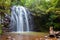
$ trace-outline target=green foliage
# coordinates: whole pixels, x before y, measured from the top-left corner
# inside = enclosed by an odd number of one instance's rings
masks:
[[[11,1],[12,0],[0,0],[0,12],[10,13]]]
[[[27,7],[29,10],[30,8],[30,12],[31,11],[34,13],[41,13],[38,11],[42,11],[47,12],[45,11],[49,12],[47,11],[51,10],[55,8],[56,5],[57,7],[58,2],[57,4],[58,0],[0,0],[0,6],[3,6],[7,9],[5,10],[9,9],[12,5],[21,5]]]
[[[0,23],[0,34],[2,34],[2,25]]]
[[[56,12],[56,11],[60,11],[60,0],[0,0],[0,7],[1,5],[0,10],[1,11],[6,13],[10,13],[10,7],[14,5],[20,5],[26,7],[31,11],[33,15],[37,17],[38,16],[39,18],[40,19],[36,18],[35,21],[36,23],[40,29],[42,28],[43,30],[43,26],[45,28],[47,28],[51,25],[54,25],[54,28],[56,28],[60,26],[59,23],[56,23],[52,21],[54,20],[58,17],[60,16],[60,12],[59,14],[57,13]],[[3,8],[3,7],[4,7],[5,8]],[[44,21],[44,22],[43,23],[43,21]],[[1,8],[1,7],[2,7],[2,8]]]
[[[57,3],[56,6],[56,8],[60,8],[60,0],[59,0],[55,3]]]

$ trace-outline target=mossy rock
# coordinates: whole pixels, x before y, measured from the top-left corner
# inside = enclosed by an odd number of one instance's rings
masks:
[[[0,34],[2,34],[2,30],[0,30]]]

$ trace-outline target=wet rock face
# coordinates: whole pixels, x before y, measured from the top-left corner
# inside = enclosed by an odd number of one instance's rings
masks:
[[[28,32],[33,30],[33,25],[31,13],[29,10],[24,7],[19,5],[18,6],[14,5],[16,6],[12,6],[11,9],[11,19],[10,28],[9,28],[11,32],[26,32],[24,31]]]
[[[9,28],[8,26],[10,22],[10,19],[8,15],[6,14],[3,20],[2,26],[3,25],[2,29],[5,33],[5,31],[8,32]],[[7,15],[7,16],[6,17],[6,15]]]
[[[0,23],[2,27],[1,30],[2,28],[3,32],[5,32],[9,30],[9,27],[8,26],[10,22],[10,17],[7,13],[1,12],[0,13]]]
[[[0,12],[0,20],[2,25],[8,25],[10,22],[10,16],[6,13]]]
[[[4,18],[4,24],[6,28],[7,26],[8,24],[9,26],[10,21],[11,20],[7,17]]]

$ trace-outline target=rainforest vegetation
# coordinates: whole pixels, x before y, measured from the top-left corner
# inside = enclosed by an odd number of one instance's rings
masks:
[[[59,30],[60,29],[60,0],[0,0],[0,12],[4,12],[4,13],[7,13],[8,15],[10,15],[10,10],[11,10],[11,8],[13,5],[20,5],[26,7],[27,9],[30,10],[31,13],[32,13],[34,20],[34,29],[35,29],[35,31],[42,32],[42,31],[45,32],[45,31],[49,31],[49,27],[52,26],[54,27],[54,30]],[[2,24],[0,23],[0,34],[2,32]],[[3,18],[3,15],[2,15]],[[1,17],[0,17],[1,20]],[[1,15],[0,16],[1,16]]]

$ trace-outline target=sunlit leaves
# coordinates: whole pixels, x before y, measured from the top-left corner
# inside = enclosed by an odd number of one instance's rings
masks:
[[[2,6],[3,0],[0,0],[0,6]]]
[[[49,26],[53,24],[55,25],[55,27],[58,27],[58,24],[57,24],[56,23],[54,24],[53,20],[56,19],[58,17],[58,15],[56,15],[55,13],[58,13],[57,11],[60,11],[60,0],[0,0],[0,6],[2,6],[0,7],[0,11],[4,12],[4,13],[10,13],[10,7],[14,5],[20,5],[28,8],[35,16],[43,17],[44,16],[44,18],[41,19],[47,20],[46,18],[48,18],[49,19],[49,22],[46,22],[46,25],[47,25]],[[51,15],[49,15],[49,17],[47,16],[47,17],[45,17],[45,15],[48,15],[50,11],[51,12]],[[54,12],[54,14],[52,12]],[[44,15],[42,16],[42,14]],[[51,11],[53,11],[51,12]],[[1,8],[2,7],[2,8]],[[56,12],[55,12],[56,11]],[[59,15],[60,16],[60,15]],[[42,24],[42,23],[41,23]],[[0,31],[1,31],[1,30]]]
[[[46,11],[52,9],[50,8],[54,6],[55,7],[57,3],[57,0],[0,0],[0,5],[6,6],[5,7],[6,9],[10,7],[8,6],[15,5],[21,5],[26,7],[33,11],[37,9],[37,10],[41,11],[39,10],[46,12]]]
[[[60,0],[57,0],[56,8],[60,8]]]
[[[33,4],[32,3],[34,4],[34,0],[26,0],[25,5],[25,6],[29,7]]]
[[[11,1],[12,0],[0,0],[0,12],[10,13]]]
[[[6,7],[11,5],[11,0],[0,0],[0,6],[5,6]]]

